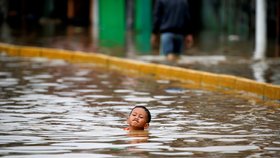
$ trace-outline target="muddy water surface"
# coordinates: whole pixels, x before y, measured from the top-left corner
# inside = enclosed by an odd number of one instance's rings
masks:
[[[155,80],[148,78],[136,76],[130,76],[90,65],[70,64],[60,60],[49,60],[42,58],[25,58],[9,57],[1,53],[0,60],[0,156],[8,158],[33,157],[172,157],[280,157],[280,109],[254,104],[246,100],[230,95],[207,91],[178,87],[173,81],[163,80]],[[148,107],[153,115],[149,130],[142,132],[128,132],[123,130],[126,125],[125,120],[131,108],[136,105],[143,105]]]

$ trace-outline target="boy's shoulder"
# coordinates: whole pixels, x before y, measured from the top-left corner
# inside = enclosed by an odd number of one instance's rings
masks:
[[[124,128],[122,129],[128,131],[131,129],[128,127]]]

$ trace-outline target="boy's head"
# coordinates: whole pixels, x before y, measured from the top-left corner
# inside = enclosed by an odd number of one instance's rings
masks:
[[[127,123],[129,124],[129,128],[132,130],[144,130],[144,129],[149,127],[149,123],[151,120],[151,115],[148,109],[144,106],[135,106],[131,111],[128,118]]]

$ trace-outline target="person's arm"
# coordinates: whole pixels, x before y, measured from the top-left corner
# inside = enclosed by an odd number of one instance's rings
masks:
[[[160,26],[162,18],[163,7],[162,4],[161,0],[156,0],[155,3],[155,5],[153,13],[153,28],[152,30],[153,34],[158,34],[160,30]]]
[[[191,34],[189,34],[185,36],[185,42],[186,48],[191,48],[193,45],[193,35]]]
[[[162,4],[160,0],[156,0],[155,3],[153,14],[153,25],[152,30],[151,41],[152,47],[157,47],[159,44],[159,39],[160,27],[162,16]]]
[[[185,16],[187,24],[187,29],[185,38],[185,42],[186,48],[191,48],[193,45],[193,24],[192,19],[191,12],[189,4],[190,4],[188,0],[186,0],[187,4],[187,8],[185,14],[186,14]]]
[[[151,44],[153,48],[157,48],[159,45],[159,35],[157,34],[152,33],[151,38]]]

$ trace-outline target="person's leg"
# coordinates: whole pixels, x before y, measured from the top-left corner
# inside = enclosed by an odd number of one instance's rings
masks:
[[[160,45],[160,54],[166,56],[170,53],[172,53],[173,49],[173,42],[172,38],[173,38],[171,33],[163,33],[161,34]]]
[[[170,53],[167,55],[167,59],[168,61],[177,62],[184,49],[184,36],[182,35],[177,34],[173,34],[173,41],[172,39],[173,46],[172,53]]]
[[[161,49],[160,54],[166,56],[166,57],[168,61],[173,61],[171,62],[177,61],[178,57],[178,55],[176,54],[174,54],[174,34],[172,33],[162,33],[161,36]]]
[[[173,53],[169,53],[166,57],[168,61],[176,62],[179,58],[179,56],[177,54]]]
[[[175,35],[174,36],[174,53],[179,56],[183,53],[184,49],[184,35],[177,34]]]

